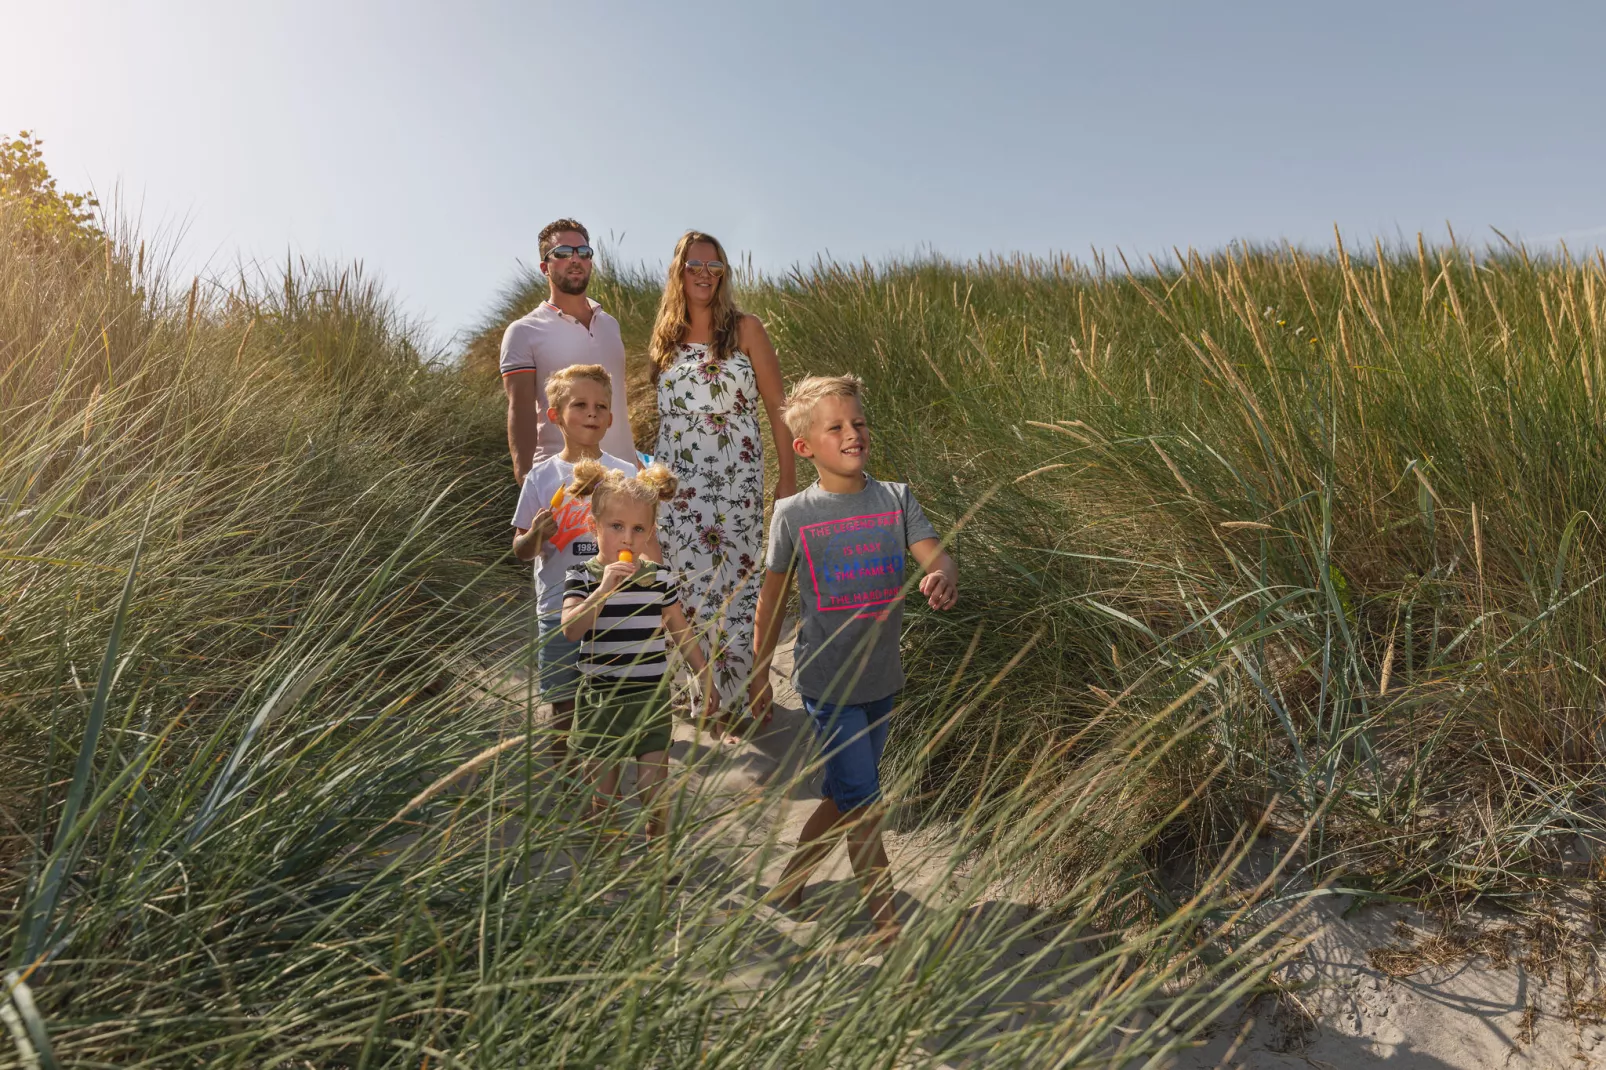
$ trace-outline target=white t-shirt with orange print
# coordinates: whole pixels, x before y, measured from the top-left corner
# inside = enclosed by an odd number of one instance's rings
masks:
[[[588,501],[567,495],[554,514],[558,529],[543,545],[535,566],[535,579],[539,614],[543,616],[562,612],[564,572],[569,566],[585,562],[597,554],[598,547],[590,528],[591,514]],[[536,463],[528,473],[522,488],[512,523],[515,528],[527,530],[538,512],[548,507],[559,485],[566,487],[572,482],[573,465],[555,454]],[[604,466],[633,476],[638,471],[634,464],[604,452],[599,459]]]

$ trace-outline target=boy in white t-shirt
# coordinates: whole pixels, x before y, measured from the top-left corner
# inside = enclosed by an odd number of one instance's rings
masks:
[[[562,432],[564,450],[535,463],[525,478],[512,522],[516,530],[511,548],[520,561],[536,560],[535,578],[539,627],[537,656],[540,693],[554,708],[554,753],[561,763],[568,757],[567,737],[573,726],[580,644],[564,638],[561,622],[565,570],[594,558],[598,550],[587,499],[568,493],[575,464],[588,459],[633,476],[638,467],[630,461],[603,452],[599,445],[613,422],[611,376],[601,365],[572,365],[551,374],[546,381],[547,419]]]

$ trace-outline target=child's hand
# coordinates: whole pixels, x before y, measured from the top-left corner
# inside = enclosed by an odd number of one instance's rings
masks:
[[[539,540],[543,543],[558,530],[553,512],[549,507],[541,510],[532,518],[530,530],[536,532]]]
[[[601,578],[599,588],[602,593],[608,593],[618,588],[632,577],[638,570],[640,566],[637,562],[633,561],[616,561],[605,566]]]
[[[952,607],[957,601],[957,587],[953,579],[946,572],[938,570],[928,573],[920,582],[919,591],[927,597],[930,608],[934,610],[944,610]]]
[[[773,707],[773,689],[768,677],[768,672],[765,672],[762,680],[756,678],[749,684],[748,701],[752,719],[762,723],[767,722]]]

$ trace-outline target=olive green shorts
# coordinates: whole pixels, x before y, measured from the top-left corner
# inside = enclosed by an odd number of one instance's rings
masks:
[[[578,694],[572,740],[577,751],[589,758],[615,761],[669,749],[672,735],[671,692],[669,679],[643,684],[589,676],[583,681]]]

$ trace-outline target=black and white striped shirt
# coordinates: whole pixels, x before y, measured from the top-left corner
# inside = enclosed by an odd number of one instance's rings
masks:
[[[667,672],[667,644],[663,621],[663,609],[678,603],[678,588],[659,565],[643,560],[636,574],[605,599],[594,623],[581,640],[578,669],[583,674],[650,684],[658,682]],[[566,569],[563,592],[564,601],[589,598],[599,587],[604,564],[595,559]]]

